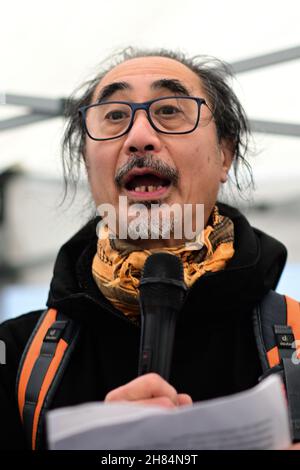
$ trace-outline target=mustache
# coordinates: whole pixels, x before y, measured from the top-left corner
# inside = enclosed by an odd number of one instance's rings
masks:
[[[148,168],[153,170],[170,181],[174,186],[177,186],[179,178],[179,173],[177,169],[168,165],[164,162],[160,160],[154,159],[153,155],[149,154],[142,157],[134,155],[132,157],[129,161],[117,170],[115,177],[115,182],[118,187],[122,187],[122,182],[124,178],[132,169],[137,168]]]

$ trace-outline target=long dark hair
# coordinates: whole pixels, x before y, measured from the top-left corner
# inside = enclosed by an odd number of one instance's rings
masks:
[[[219,141],[224,138],[231,146],[234,156],[233,162],[234,182],[241,195],[245,187],[253,187],[253,177],[250,163],[248,161],[250,130],[248,121],[244,110],[234,91],[228,83],[228,78],[232,77],[230,66],[222,61],[203,55],[188,57],[183,53],[164,49],[156,49],[146,50],[129,47],[114,54],[103,61],[100,65],[100,71],[95,76],[78,87],[66,103],[65,115],[67,119],[67,123],[63,139],[62,155],[65,189],[64,198],[71,185],[76,192],[76,187],[80,173],[80,165],[84,159],[85,135],[78,110],[82,106],[90,104],[96,87],[101,79],[112,69],[117,65],[127,60],[140,57],[160,56],[176,60],[187,66],[198,75],[213,112]],[[243,184],[240,183],[240,168],[247,170],[243,175]]]

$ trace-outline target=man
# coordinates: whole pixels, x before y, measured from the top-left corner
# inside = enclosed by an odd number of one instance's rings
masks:
[[[147,210],[143,223],[148,222],[152,203],[159,205],[193,205],[192,219],[195,223],[196,204],[204,204],[204,229],[195,240],[196,248],[182,235],[179,240],[174,236],[175,218],[169,220],[169,237],[162,237],[162,223],[153,229],[156,237],[149,238],[149,228],[140,228],[144,236],[121,239],[117,228],[112,239],[106,236],[102,229],[113,231],[111,227],[103,226],[96,233],[98,218],[94,219],[61,248],[56,261],[47,307],[55,309],[80,325],[80,333],[69,363],[61,378],[50,408],[77,404],[89,401],[125,401],[174,407],[241,391],[256,385],[262,372],[252,326],[252,311],[270,289],[275,289],[286,260],[286,249],[281,243],[249,225],[245,217],[234,208],[217,202],[220,186],[227,181],[231,165],[236,171],[245,160],[248,129],[244,112],[236,96],[227,84],[224,69],[207,65],[202,60],[194,61],[163,51],[146,52],[126,51],[119,62],[92,80],[80,98],[72,102],[69,112],[70,119],[63,147],[69,151],[64,167],[75,170],[82,160],[85,165],[92,195],[96,206],[108,204],[115,208],[118,222],[122,217],[119,208],[119,196],[126,197],[126,215],[132,220],[131,209],[135,203],[145,203]],[[177,324],[170,384],[156,374],[147,374],[137,378],[140,332],[138,286],[142,268],[147,257],[156,250],[169,252],[181,257],[188,293]],[[5,423],[4,448],[27,448],[26,437],[20,418],[14,391],[20,357],[43,311],[37,311],[6,322],[1,327],[1,338],[7,345],[7,365],[1,368],[1,421]]]

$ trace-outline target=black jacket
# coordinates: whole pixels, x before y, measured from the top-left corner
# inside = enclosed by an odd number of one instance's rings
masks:
[[[286,249],[281,243],[257,229],[252,228],[240,211],[219,203],[220,212],[230,217],[234,221],[235,237],[235,254],[224,271],[206,274],[198,280],[189,291],[179,318],[175,340],[173,363],[170,382],[179,392],[190,394],[194,401],[202,400],[239,392],[255,385],[261,373],[261,369],[254,338],[251,314],[253,308],[270,289],[275,289],[286,260]],[[96,251],[96,220],[89,223],[60,249],[55,265],[47,306],[55,308],[81,323],[81,332],[70,362],[55,397],[52,408],[78,404],[89,401],[102,401],[109,391],[137,377],[140,328],[131,322],[102,295],[93,280],[91,272],[92,259]],[[0,366],[0,410],[1,434],[0,447],[7,449],[21,449],[27,447],[19,416],[15,394],[15,384],[18,365],[26,343],[42,311],[42,309],[5,322],[0,327],[0,339],[6,342],[7,364]]]

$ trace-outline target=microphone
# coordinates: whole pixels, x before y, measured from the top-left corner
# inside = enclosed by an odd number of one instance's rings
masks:
[[[169,379],[177,317],[182,305],[187,288],[183,279],[183,266],[180,258],[175,255],[160,252],[150,255],[147,259],[145,263],[139,289],[140,290],[141,330],[141,337],[138,376],[151,372],[155,372],[168,381]]]

